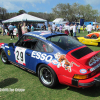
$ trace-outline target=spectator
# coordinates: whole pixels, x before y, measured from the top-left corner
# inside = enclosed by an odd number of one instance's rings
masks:
[[[78,33],[80,33],[80,27],[81,27],[79,23],[78,28]]]
[[[2,33],[4,37],[5,34],[5,26],[3,22],[2,29]]]
[[[18,38],[19,40],[22,35],[21,24],[19,22],[18,27]]]
[[[98,31],[99,26],[97,24],[96,27],[96,31]]]
[[[16,28],[16,25],[14,23],[14,28]]]
[[[26,23],[24,21],[22,28],[21,27],[22,31],[22,34],[24,34],[28,32],[27,29]]]
[[[55,23],[53,23],[52,26],[52,30],[55,34],[56,27]]]
[[[31,32],[35,31],[34,30],[34,28],[32,24],[31,26]]]
[[[44,22],[43,24],[43,28],[42,26],[43,30],[46,30],[46,26]]]
[[[73,24],[70,25],[70,31],[72,37],[73,35]]]
[[[11,36],[11,41],[13,36],[14,39],[13,31],[14,27],[14,26],[10,23],[9,27],[8,25],[9,33]]]
[[[95,32],[96,28],[95,25],[93,23],[93,29]]]
[[[49,23],[48,25],[48,31],[52,32],[51,31],[51,29],[52,29]]]
[[[70,28],[69,23],[66,23],[65,27],[64,25],[65,30],[65,34],[69,35],[70,31]]]
[[[77,27],[76,23],[73,27],[73,36],[76,37]]]
[[[87,24],[87,28],[88,34],[91,33],[92,29],[92,27],[91,22],[88,26]]]
[[[83,33],[84,31],[85,25],[83,23]]]
[[[62,28],[63,28],[61,24],[60,25],[59,29],[62,34]]]

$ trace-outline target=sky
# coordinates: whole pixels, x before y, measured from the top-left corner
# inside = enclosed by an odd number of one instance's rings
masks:
[[[52,13],[52,8],[54,8],[57,4],[61,3],[65,4],[69,3],[71,5],[75,3],[77,3],[81,5],[85,5],[89,4],[93,7],[92,8],[97,10],[100,11],[99,8],[100,10],[100,5],[99,7],[100,3],[100,0],[0,0],[0,7],[6,8],[7,12],[11,13],[16,12],[18,12],[20,10],[25,10],[27,12],[39,12],[48,13]]]

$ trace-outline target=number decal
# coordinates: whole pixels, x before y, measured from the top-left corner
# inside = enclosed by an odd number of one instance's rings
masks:
[[[23,61],[23,52],[20,52],[21,61]]]
[[[16,51],[17,59],[18,60],[19,60],[18,55],[19,57],[19,51]]]
[[[25,48],[17,47],[16,46],[15,52],[15,56],[16,62],[26,66],[25,59],[25,53],[26,49]]]

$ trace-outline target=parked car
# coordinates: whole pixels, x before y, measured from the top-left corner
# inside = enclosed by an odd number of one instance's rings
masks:
[[[26,33],[15,43],[0,43],[1,53],[1,59],[4,64],[11,63],[23,69],[37,73],[38,76],[40,81],[44,86],[52,88],[53,87],[57,86],[58,81],[59,83],[75,87],[80,88],[84,87],[82,88],[89,87],[95,85],[99,85],[100,83],[100,50],[98,51],[93,51],[85,45],[76,40],[71,37],[59,32],[53,33],[46,31],[36,31],[38,32],[33,31],[35,32]]]
[[[83,37],[77,37],[77,38],[79,41],[80,42],[87,45],[91,45],[100,46],[100,32],[94,32],[92,33],[91,33]]]

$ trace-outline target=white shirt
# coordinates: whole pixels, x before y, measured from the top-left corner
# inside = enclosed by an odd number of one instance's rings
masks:
[[[80,29],[80,27],[82,26],[78,25],[78,29]]]
[[[76,33],[77,32],[77,28],[74,24],[73,29],[73,33]]]
[[[70,33],[70,26],[68,25],[65,25],[64,27],[66,31],[67,29]]]
[[[88,24],[90,25],[87,25],[87,31],[90,31],[90,33],[92,29],[92,25]]]
[[[52,26],[53,31],[54,29],[55,31],[56,26],[54,23]]]
[[[73,26],[70,26],[70,30],[73,30]]]

